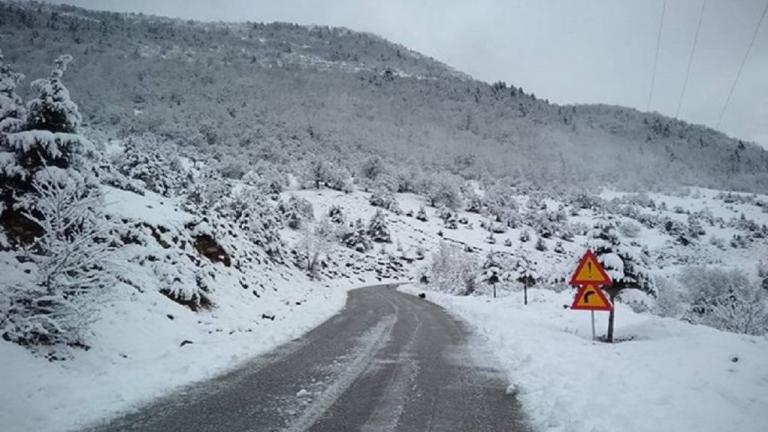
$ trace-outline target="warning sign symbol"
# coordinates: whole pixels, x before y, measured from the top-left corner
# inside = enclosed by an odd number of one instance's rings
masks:
[[[601,289],[593,284],[586,284],[580,288],[575,297],[573,304],[571,305],[571,309],[580,310],[597,310],[608,311],[612,310],[612,305]]]
[[[570,284],[575,285],[583,285],[592,284],[596,286],[610,285],[612,282],[610,277],[603,268],[591,250],[587,250],[584,256],[582,257],[576,270],[573,274],[571,279]]]

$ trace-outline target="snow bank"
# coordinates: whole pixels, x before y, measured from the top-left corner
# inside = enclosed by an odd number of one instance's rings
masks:
[[[592,343],[589,313],[566,309],[562,306],[572,302],[573,291],[558,293],[542,290],[529,290],[531,303],[524,307],[519,293],[495,300],[483,297],[457,297],[430,292],[427,297],[469,322],[486,340],[508,374],[508,378],[532,421],[539,430],[576,432],[711,431],[765,431],[768,421],[768,338],[737,335],[649,315],[636,314],[620,303],[617,310],[617,337],[632,340],[616,344]],[[607,313],[596,313],[598,335],[606,330]],[[412,293],[421,287],[403,287]]]
[[[239,298],[242,290],[219,294],[217,308],[209,312],[195,313],[166,299],[159,294],[118,299],[107,306],[94,329],[94,347],[86,352],[78,351],[73,360],[49,362],[14,344],[0,340],[0,384],[0,429],[5,432],[70,430],[86,426],[103,418],[134,409],[181,386],[220,374],[307,332],[343,309],[350,284],[320,284],[285,281],[275,290],[268,290],[257,303]],[[262,313],[275,316],[275,320],[263,319]],[[180,346],[185,339],[194,343]]]

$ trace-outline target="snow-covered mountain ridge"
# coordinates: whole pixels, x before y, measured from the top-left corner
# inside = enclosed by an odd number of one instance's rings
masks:
[[[339,28],[273,23],[206,23],[91,11],[66,6],[1,2],[0,21],[5,57],[30,77],[63,52],[75,55],[68,81],[82,108],[86,125],[110,136],[150,132],[201,151],[231,175],[242,175],[248,163],[261,158],[296,170],[308,161],[308,154],[319,156],[347,172],[354,172],[371,152],[384,158],[394,171],[448,172],[460,177],[493,180],[505,177],[549,188],[576,189],[591,185],[616,184],[625,189],[671,188],[682,185],[757,191],[768,189],[768,152],[755,145],[730,138],[716,131],[658,115],[620,107],[594,105],[560,106],[536,98],[532,92],[501,82],[490,84],[474,80],[439,62],[372,35]]]

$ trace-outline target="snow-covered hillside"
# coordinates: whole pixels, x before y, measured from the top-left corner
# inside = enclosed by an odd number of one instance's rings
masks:
[[[757,145],[732,138],[714,130],[652,113],[614,106],[590,105],[559,106],[537,98],[533,89],[521,89],[517,83],[487,83],[472,79],[435,60],[374,35],[325,26],[302,26],[286,23],[205,23],[22,2],[0,2],[0,29],[4,35],[2,51],[20,72],[32,77],[62,53],[75,55],[67,81],[79,100],[86,126],[110,137],[151,133],[210,154],[210,164],[234,176],[243,175],[257,159],[296,170],[318,157],[353,175],[368,155],[379,155],[397,172],[426,176],[441,172],[473,179],[512,177],[517,181],[566,190],[609,183],[640,190],[688,185],[755,191],[768,189],[768,152]],[[20,86],[19,93],[28,94],[26,86]]]

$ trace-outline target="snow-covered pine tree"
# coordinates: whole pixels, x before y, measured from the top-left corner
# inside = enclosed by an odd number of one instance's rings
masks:
[[[420,207],[416,215],[416,219],[420,221],[425,222],[428,220],[427,214],[425,209],[424,206],[420,206]]]
[[[520,247],[515,253],[509,272],[505,277],[506,279],[518,282],[523,285],[524,293],[524,303],[526,306],[528,301],[527,290],[528,288],[534,285],[539,278],[536,268],[535,263],[528,258],[526,253]]]
[[[84,178],[90,179],[85,170],[82,156],[93,151],[93,145],[75,130],[80,123],[80,115],[75,104],[69,98],[69,93],[62,83],[61,78],[72,56],[61,56],[55,63],[55,67],[49,78],[36,80],[31,84],[39,92],[38,97],[28,103],[28,115],[21,126],[14,120],[14,132],[2,132],[0,142],[0,191],[2,192],[3,210],[0,216],[0,223],[10,235],[13,240],[29,244],[42,234],[42,228],[24,215],[24,210],[18,206],[18,199],[26,193],[33,192],[32,183],[37,172],[48,167],[71,168],[79,169]],[[6,78],[6,83],[12,82],[15,78]]]
[[[339,225],[343,225],[345,222],[345,218],[343,210],[340,206],[336,205],[332,205],[329,209],[327,215],[330,221],[335,224]]]
[[[587,246],[592,250],[613,281],[612,286],[603,288],[608,294],[613,304],[623,289],[637,289],[651,296],[656,296],[655,284],[647,266],[649,257],[640,248],[622,241],[616,220],[610,216],[603,216],[595,224],[593,229],[588,232]],[[607,342],[613,342],[614,332],[615,308],[610,311],[607,336]]]
[[[278,206],[278,210],[282,213],[285,224],[292,229],[299,229],[306,221],[310,221],[314,219],[313,208],[311,202],[303,198],[293,195],[286,201],[281,201]]]
[[[16,88],[19,82],[24,78],[23,74],[17,72],[4,62],[4,57],[0,49],[0,133],[16,132],[20,130],[24,123],[26,115],[26,111],[21,97],[17,95]]]
[[[34,81],[33,86],[40,94],[28,104],[28,116],[22,124],[3,131],[0,146],[4,168],[0,174],[3,202],[0,224],[17,245],[22,245],[36,265],[36,284],[18,285],[3,293],[3,303],[10,305],[3,324],[3,338],[22,344],[79,343],[85,325],[92,316],[88,311],[98,293],[108,285],[104,261],[109,242],[105,238],[105,221],[100,212],[102,200],[97,183],[84,156],[93,149],[90,142],[76,132],[81,120],[76,103],[70,100],[69,93],[60,80],[71,56],[60,56],[49,78]]]
[[[38,91],[39,96],[28,103],[27,129],[45,130],[55,133],[75,133],[82,120],[77,105],[72,101],[68,90],[61,81],[63,75],[72,59],[71,55],[61,55],[54,63],[54,68],[49,78],[38,79],[32,82],[32,87]]]
[[[489,251],[482,266],[482,280],[486,283],[492,285],[493,291],[493,297],[496,298],[496,286],[500,279],[502,271],[501,267],[496,258],[495,252]]]
[[[371,219],[369,223],[367,232],[369,237],[376,242],[380,242],[391,243],[391,237],[386,217],[381,210],[377,210]]]
[[[396,214],[400,214],[401,210],[395,197],[393,193],[389,190],[382,187],[378,187],[372,194],[368,202],[373,206],[382,208],[392,212]]]
[[[263,194],[263,190],[254,188],[241,191],[230,199],[232,205],[237,206],[237,210],[231,215],[237,224],[248,236],[249,240],[261,247],[271,259],[277,262],[282,262],[284,246],[280,233],[281,223],[280,218],[270,199]]]
[[[368,235],[367,230],[361,219],[357,219],[348,232],[342,234],[342,243],[347,247],[361,253],[366,252],[372,248],[371,240]]]
[[[324,159],[318,157],[309,162],[306,175],[307,177],[307,181],[311,183],[315,189],[320,189],[327,182],[330,177],[331,170],[328,164]]]

